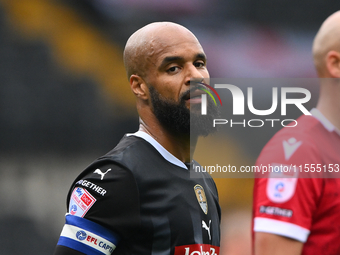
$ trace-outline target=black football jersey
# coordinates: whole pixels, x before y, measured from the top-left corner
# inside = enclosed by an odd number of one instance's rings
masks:
[[[78,176],[72,185],[68,195],[67,202],[68,212],[66,216],[66,222],[58,243],[55,254],[72,254],[66,252],[72,250],[76,254],[143,254],[147,255],[156,254],[204,254],[208,255],[219,254],[220,238],[220,211],[216,186],[209,174],[202,172],[200,178],[191,178],[190,171],[198,163],[194,161],[188,167],[173,156],[162,147],[152,138],[145,133],[138,132],[134,135],[125,136],[114,149],[94,162]]]

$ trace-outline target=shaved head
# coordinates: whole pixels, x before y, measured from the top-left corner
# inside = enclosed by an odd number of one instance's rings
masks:
[[[124,51],[124,63],[132,92],[136,95],[137,110],[144,125],[150,123],[157,127],[157,131],[162,130],[166,133],[177,136],[180,136],[190,140],[190,121],[195,127],[195,136],[206,135],[212,131],[211,120],[215,115],[211,114],[217,112],[216,108],[210,107],[216,111],[210,111],[208,117],[200,115],[200,100],[195,101],[194,97],[190,97],[190,92],[198,90],[197,86],[192,81],[192,79],[197,79],[201,81],[205,78],[209,78],[209,73],[206,67],[206,56],[203,49],[198,40],[191,31],[181,25],[170,22],[155,22],[141,28],[131,35],[126,44]],[[208,101],[209,105],[214,103]]]
[[[331,51],[335,51],[340,52],[340,11],[337,11],[326,19],[320,28],[314,40],[313,47],[313,52],[314,62],[317,70],[319,74],[323,73],[325,69],[325,60],[327,53]]]
[[[193,34],[193,33],[186,28],[178,24],[170,22],[156,22],[147,25],[138,30],[130,36],[126,44],[124,51],[124,63],[128,78],[133,74],[143,77],[145,76],[149,66],[153,64],[153,57],[163,50],[168,46],[170,41],[177,37],[187,37],[195,41],[199,44],[198,40]]]

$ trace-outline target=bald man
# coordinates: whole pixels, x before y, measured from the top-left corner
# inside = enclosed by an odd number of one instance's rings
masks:
[[[257,165],[277,164],[302,166],[317,171],[308,177],[326,176],[338,178],[281,178],[255,179],[253,212],[254,222],[254,255],[281,255],[285,254],[294,255],[301,254],[306,255],[312,254],[333,255],[340,254],[340,181],[339,177],[340,153],[340,41],[340,12],[336,12],[323,23],[315,38],[313,45],[313,53],[315,65],[320,81],[320,93],[317,107],[311,111],[312,116],[303,116],[298,119],[298,125],[293,128],[284,128],[275,135],[263,149],[257,161]]]
[[[202,173],[194,178],[190,178],[190,171],[200,165],[192,159],[198,136],[211,133],[212,121],[217,108],[208,100],[210,112],[206,115],[200,115],[202,90],[198,89],[206,86],[203,80],[210,77],[206,66],[206,56],[197,38],[187,29],[180,25],[168,22],[156,22],[148,25],[135,32],[128,40],[124,52],[124,61],[131,89],[136,98],[137,109],[140,119],[140,128],[136,133],[126,134],[113,150],[96,160],[79,175],[73,183],[68,195],[66,221],[54,254],[58,255],[95,254],[209,254],[219,254],[220,236],[220,211],[216,186],[209,174]]]

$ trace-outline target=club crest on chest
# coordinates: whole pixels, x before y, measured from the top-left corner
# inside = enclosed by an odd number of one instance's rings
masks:
[[[203,187],[200,185],[198,184],[194,186],[194,190],[196,195],[196,197],[201,208],[206,215],[208,211],[208,205],[207,200]]]

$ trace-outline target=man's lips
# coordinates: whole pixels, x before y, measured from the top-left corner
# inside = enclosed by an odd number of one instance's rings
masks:
[[[203,92],[205,91],[199,90],[201,89],[197,89],[193,91],[192,91],[185,96],[185,100],[190,103],[201,103],[201,95],[206,93]]]

